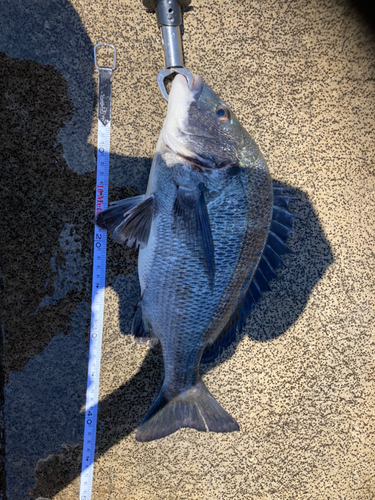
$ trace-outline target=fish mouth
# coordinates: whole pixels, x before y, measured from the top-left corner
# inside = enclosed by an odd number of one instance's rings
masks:
[[[190,90],[192,94],[195,101],[197,101],[199,98],[203,90],[203,80],[201,76],[197,75],[196,75],[193,80],[193,82],[192,86]]]
[[[196,75],[194,76],[192,85],[189,89],[188,87],[188,83],[186,77],[181,74],[177,73],[173,81],[177,83],[187,87],[190,93],[192,98],[196,101],[198,100],[203,90],[203,80],[201,76],[200,75]]]

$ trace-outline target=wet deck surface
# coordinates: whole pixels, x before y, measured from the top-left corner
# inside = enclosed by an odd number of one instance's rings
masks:
[[[204,380],[215,397],[240,424],[241,432],[223,435],[184,429],[162,440],[144,444],[135,442],[135,433],[157,390],[162,370],[160,357],[132,340],[129,329],[139,290],[135,251],[109,242],[97,451],[92,498],[104,500],[126,499],[322,499],[369,500],[375,498],[374,467],[374,259],[375,37],[372,25],[347,1],[250,2],[192,0],[193,9],[185,14],[184,56],[190,71],[201,76],[232,109],[263,151],[275,183],[286,186],[300,198],[293,210],[306,221],[295,223],[296,236],[289,243],[296,254],[287,258],[288,267],[257,307],[237,342],[214,364],[205,369]],[[93,44],[104,41],[117,45],[119,66],[114,75],[110,175],[110,201],[144,192],[151,160],[167,107],[156,85],[156,74],[163,65],[161,44],[154,15],[146,13],[140,1],[123,0],[115,6],[104,2],[53,0],[3,2],[0,40],[1,152],[1,273],[4,398],[4,439],[6,496],[7,500],[48,499],[69,500],[78,498],[88,350],[95,181],[96,107],[96,79],[92,56]]]

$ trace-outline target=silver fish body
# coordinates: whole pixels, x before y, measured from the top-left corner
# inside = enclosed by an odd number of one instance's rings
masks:
[[[141,297],[133,326],[133,334],[155,337],[161,342],[164,364],[164,380],[159,394],[137,431],[137,441],[147,441],[163,437],[182,427],[191,427],[201,431],[231,432],[239,429],[237,422],[219,405],[202,382],[199,372],[202,357],[223,333],[243,302],[264,251],[272,220],[273,206],[272,183],[267,166],[257,146],[229,109],[199,77],[195,78],[192,90],[188,88],[185,78],[178,74],[172,85],[167,116],[158,142],[145,196],[138,199],[136,206],[126,199],[110,208],[98,218],[98,224],[112,231],[118,242],[139,242],[139,276],[141,287]],[[137,208],[146,204],[144,211]]]

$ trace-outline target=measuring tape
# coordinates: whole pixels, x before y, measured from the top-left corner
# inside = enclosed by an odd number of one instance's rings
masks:
[[[99,388],[101,352],[103,323],[106,264],[106,253],[107,231],[101,229],[95,225],[92,285],[92,297],[89,354],[86,400],[84,436],[79,500],[91,500],[95,452]],[[116,51],[114,46],[106,43],[99,43],[94,48],[94,56],[95,66],[99,72],[98,107],[97,175],[96,186],[96,201],[95,210],[96,214],[107,208],[108,200],[108,184],[110,137],[111,103],[112,73],[116,65]],[[111,68],[97,66],[97,49],[100,45],[110,47],[114,52],[114,62]]]

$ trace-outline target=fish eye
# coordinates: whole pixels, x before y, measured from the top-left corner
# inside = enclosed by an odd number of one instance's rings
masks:
[[[229,109],[223,106],[218,106],[216,109],[216,114],[220,121],[229,121],[230,117],[230,114]]]

